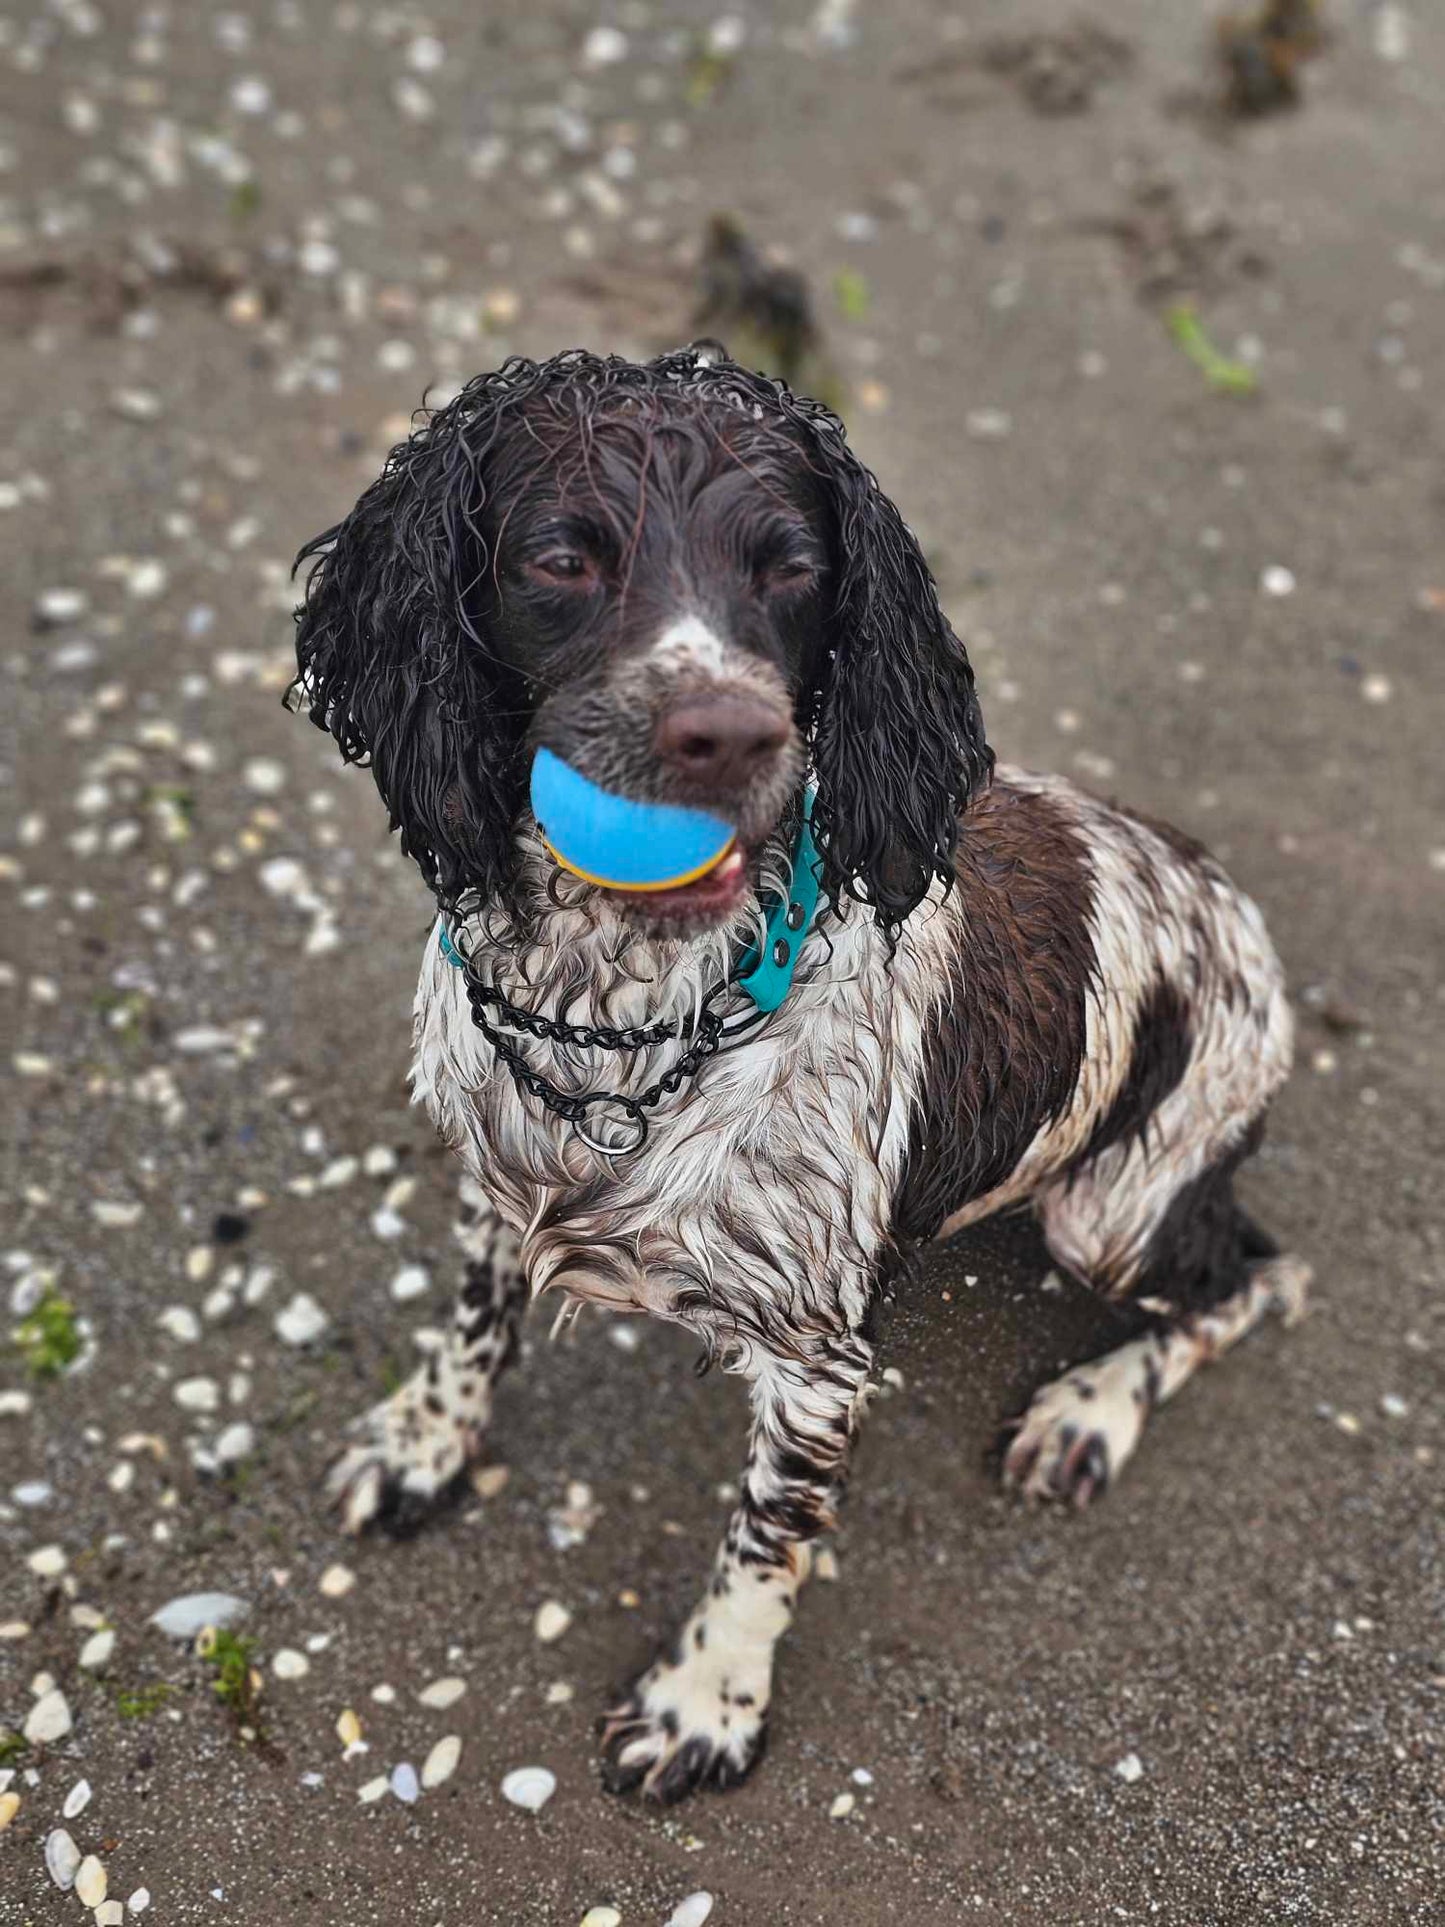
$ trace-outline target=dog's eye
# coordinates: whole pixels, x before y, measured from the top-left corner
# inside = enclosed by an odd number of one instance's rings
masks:
[[[811,562],[801,557],[781,559],[767,566],[759,573],[758,586],[763,593],[779,593],[796,592],[812,586],[816,580],[817,570]]]
[[[546,551],[530,559],[527,565],[529,571],[535,578],[550,584],[565,584],[569,586],[588,586],[596,577],[596,568],[590,557],[577,550],[559,548]]]

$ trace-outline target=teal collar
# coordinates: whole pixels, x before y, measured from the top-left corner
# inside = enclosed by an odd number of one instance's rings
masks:
[[[799,956],[816,919],[820,893],[821,861],[811,829],[814,790],[805,790],[799,834],[793,853],[790,888],[770,912],[761,944],[750,946],[739,963],[738,985],[760,1014],[770,1014],[782,1006],[791,990]],[[448,963],[465,970],[465,961],[458,952],[443,921],[438,924],[439,946]]]
[[[820,893],[821,862],[810,826],[815,792],[810,788],[805,791],[798,838],[793,853],[790,888],[769,914],[761,946],[751,946],[740,962],[739,986],[760,1013],[770,1013],[781,1007],[791,990],[798,958],[815,921]]]

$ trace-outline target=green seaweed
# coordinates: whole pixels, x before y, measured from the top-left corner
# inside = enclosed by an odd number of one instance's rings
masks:
[[[171,1695],[174,1689],[165,1682],[155,1681],[135,1690],[122,1689],[116,1693],[115,1702],[117,1714],[124,1719],[146,1719],[154,1717],[162,1708]]]
[[[1258,386],[1258,379],[1253,369],[1219,350],[1207,335],[1192,303],[1183,300],[1172,305],[1165,313],[1165,321],[1171,337],[1212,386],[1220,391],[1239,394],[1254,393]]]
[[[46,1380],[58,1377],[80,1355],[84,1343],[74,1305],[49,1286],[32,1310],[14,1329],[14,1343],[32,1376]]]

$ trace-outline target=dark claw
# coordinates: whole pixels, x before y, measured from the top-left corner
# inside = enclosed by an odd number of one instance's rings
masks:
[[[1049,1477],[1050,1491],[1059,1496],[1064,1496],[1070,1488],[1073,1465],[1075,1443],[1079,1436],[1077,1427],[1068,1423],[1060,1427],[1057,1433],[1058,1455]]]

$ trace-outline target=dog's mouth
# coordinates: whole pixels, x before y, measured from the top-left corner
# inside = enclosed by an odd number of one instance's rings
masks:
[[[609,888],[606,892],[631,913],[650,925],[699,927],[723,921],[737,909],[749,888],[749,863],[745,849],[735,842],[718,863],[699,877],[677,885],[646,889]]]

